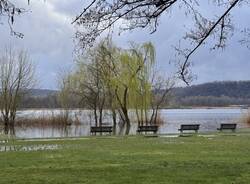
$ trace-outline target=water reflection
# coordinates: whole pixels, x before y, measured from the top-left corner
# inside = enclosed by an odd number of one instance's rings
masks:
[[[164,121],[164,123],[160,126],[159,131],[160,134],[178,133],[178,130],[181,124],[200,124],[200,131],[203,132],[216,131],[221,123],[238,123],[238,128],[244,126],[240,122],[243,113],[244,113],[248,110],[236,109],[170,109],[168,110],[161,110],[161,116]],[[82,110],[78,117],[81,123],[79,125],[75,125],[67,126],[63,128],[53,127],[46,127],[16,128],[16,136],[22,138],[34,138],[63,137],[67,137],[90,136],[90,122],[88,119],[88,115],[89,111],[85,110]],[[42,114],[46,113],[46,110],[30,110],[26,111],[20,111],[17,116],[31,118],[35,116],[36,117]],[[138,124],[134,123],[131,128],[130,134],[136,134],[137,125]],[[109,116],[107,115],[104,120],[104,122],[107,126],[111,120]],[[54,113],[60,113],[60,110],[54,110]],[[77,110],[71,112],[73,115]]]

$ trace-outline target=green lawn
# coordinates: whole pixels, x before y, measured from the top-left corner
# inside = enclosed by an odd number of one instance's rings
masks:
[[[250,184],[250,134],[240,133],[235,136],[223,135],[219,135],[215,137],[200,137],[196,136],[190,137],[166,138],[124,137],[95,137],[77,140],[41,141],[17,141],[11,144],[22,146],[47,145],[58,145],[59,149],[55,150],[37,151],[13,151],[0,153],[0,183],[13,183],[17,184],[21,183],[25,184],[34,183],[49,184],[71,184],[84,183],[117,184],[121,183],[128,184],[135,184],[139,183],[148,184],[178,184],[215,184]],[[2,146],[7,144],[0,143]]]

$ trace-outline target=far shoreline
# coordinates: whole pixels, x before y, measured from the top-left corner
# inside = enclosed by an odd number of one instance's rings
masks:
[[[169,110],[174,109],[172,110],[176,109],[175,110],[181,109],[179,110],[188,109],[209,109],[207,110],[212,109],[239,109],[250,110],[250,106],[236,105],[232,105],[230,106],[190,106],[174,107],[170,107],[160,108],[160,110]],[[18,111],[22,111],[37,110],[66,110],[62,108],[21,108],[23,109],[18,109]],[[69,108],[71,109],[67,109],[71,111],[72,110],[90,110],[92,109],[80,108]],[[107,108],[106,110],[108,110]]]

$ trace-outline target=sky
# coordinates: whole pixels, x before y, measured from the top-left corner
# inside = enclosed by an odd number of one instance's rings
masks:
[[[16,18],[14,27],[16,31],[24,33],[24,38],[22,39],[11,36],[9,28],[4,20],[0,20],[4,24],[0,24],[0,49],[10,45],[18,50],[23,49],[27,50],[36,66],[36,70],[38,81],[37,88],[54,89],[58,88],[57,81],[59,73],[64,70],[71,70],[74,66],[74,44],[73,40],[75,31],[75,27],[71,23],[73,19],[86,5],[86,1],[78,0],[31,0],[30,5],[27,5],[27,0],[12,0],[18,5],[29,10],[21,16]],[[250,17],[249,6],[242,6],[237,8],[233,11],[234,35],[227,41],[227,47],[223,50],[210,51],[211,46],[209,43],[213,43],[212,39],[208,40],[209,44],[203,46],[193,55],[191,59],[193,63],[192,71],[198,78],[191,84],[198,84],[207,82],[227,80],[250,80],[250,51],[247,47],[240,44],[239,41],[242,37],[241,31],[248,23],[247,17]],[[176,71],[175,65],[172,61],[175,57],[175,52],[173,46],[178,44],[181,39],[181,43],[187,44],[182,38],[192,25],[192,20],[184,15],[184,13],[177,8],[173,8],[171,13],[162,15],[160,19],[160,23],[156,33],[150,35],[148,30],[136,30],[132,32],[127,32],[120,35],[114,33],[113,38],[114,42],[120,47],[128,47],[129,42],[143,43],[150,41],[156,46],[157,64],[160,72],[169,75],[173,75]],[[215,16],[215,14],[220,14],[220,10],[215,10],[211,11],[211,4],[205,4],[201,6],[201,11],[208,16]]]

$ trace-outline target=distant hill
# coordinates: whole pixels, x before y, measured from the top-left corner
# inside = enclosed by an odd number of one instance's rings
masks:
[[[173,91],[173,95],[175,96],[174,100],[175,99],[173,103],[177,104],[181,106],[183,105],[186,106],[214,106],[237,105],[249,105],[250,103],[250,81],[223,81],[221,82],[214,82],[206,83],[198,85],[194,85],[189,87],[183,87],[175,88]]]
[[[194,85],[189,87],[175,88],[174,92],[177,96],[181,97],[194,96],[210,96],[219,97],[223,96],[241,98],[250,98],[250,81],[224,81],[222,82],[216,82],[206,83],[198,85]]]
[[[32,97],[46,97],[54,95],[55,95],[59,92],[57,90],[43,89],[31,89],[30,88],[29,93],[28,95]]]
[[[220,82],[213,82],[196,85],[194,85],[187,87],[182,87],[174,88],[173,93],[175,96],[180,97],[201,96],[224,97],[222,96],[237,98],[250,98],[250,81],[224,81]],[[48,96],[57,94],[58,92],[57,90],[41,89],[31,89],[29,95],[35,97],[46,97]]]
[[[220,82],[214,82],[195,85],[188,87],[182,87],[174,88],[172,92],[172,97],[169,101],[164,103],[163,108],[169,106],[174,108],[183,107],[208,106],[219,106],[242,105],[246,105],[250,106],[250,81],[224,81]],[[57,96],[58,90],[38,89],[31,89],[29,94],[24,98],[19,108],[56,108],[60,107]],[[77,100],[72,99],[72,107],[78,107]]]

